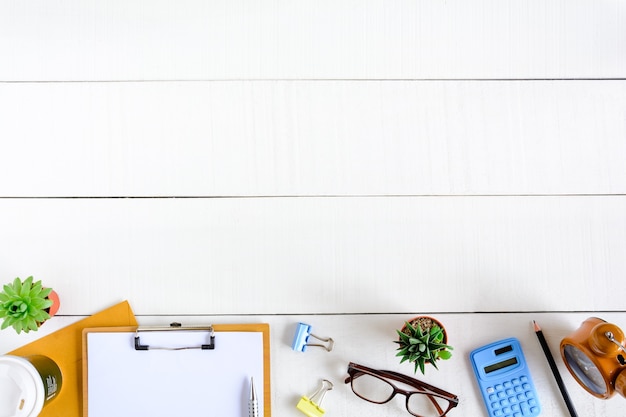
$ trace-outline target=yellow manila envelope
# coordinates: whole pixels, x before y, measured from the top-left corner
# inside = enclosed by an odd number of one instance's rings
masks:
[[[7,354],[19,356],[44,355],[55,361],[61,370],[63,379],[62,386],[58,396],[43,408],[40,417],[81,417],[83,408],[82,399],[83,390],[82,385],[82,353],[83,329],[95,327],[137,326],[137,322],[129,303],[125,301],[59,330],[51,334],[12,351]]]

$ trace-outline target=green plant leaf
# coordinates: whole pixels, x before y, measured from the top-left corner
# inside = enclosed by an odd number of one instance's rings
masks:
[[[431,346],[431,348],[436,350],[439,349],[443,349],[447,347],[447,345],[439,343],[432,343]]]
[[[438,354],[441,359],[446,360],[450,359],[452,355],[452,353],[446,350],[439,351],[439,354]]]
[[[402,356],[407,355],[407,354],[409,351],[409,349],[407,348],[403,348],[395,355],[398,356]]]
[[[418,361],[416,364],[415,371],[413,372],[417,373],[418,366],[422,374],[425,374],[425,366],[424,361]]]
[[[437,327],[432,327],[430,334],[433,341],[439,342],[443,340],[443,335],[444,337],[443,331],[441,328]]]
[[[32,283],[30,289],[29,293],[30,291],[31,296],[36,296],[44,298],[49,294],[52,289],[50,288],[44,288],[42,283],[40,279],[37,281]]]
[[[52,291],[52,288],[43,288],[39,295],[40,297],[45,298],[49,296]]]
[[[44,299],[38,298],[34,298],[36,299],[32,299],[30,303],[31,308],[36,309],[45,309],[44,305],[46,304],[46,300]]]
[[[405,343],[408,343],[410,336],[404,333],[399,330],[397,330],[399,336],[401,341]]]
[[[16,331],[18,334],[21,333],[21,332],[23,328],[23,322],[21,321],[17,321],[13,323],[13,326]]]
[[[20,290],[15,289],[21,297],[28,297],[30,293],[31,290],[33,277],[29,276],[22,284],[21,282],[21,286]],[[19,279],[15,279],[18,281],[19,283]]]
[[[19,278],[20,277],[16,277],[13,282],[13,288],[16,293],[18,296],[21,295],[22,282],[21,281]]]
[[[405,325],[412,335],[416,333],[416,329],[407,321],[405,321]]]
[[[5,294],[9,297],[17,297],[18,295],[13,288],[13,286],[6,284],[4,285],[3,286],[3,290]]]
[[[0,330],[4,330],[5,329],[11,325],[9,316],[8,318],[5,318],[1,326],[0,325]]]

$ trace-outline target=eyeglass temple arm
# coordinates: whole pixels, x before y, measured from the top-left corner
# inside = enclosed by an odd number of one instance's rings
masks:
[[[449,399],[454,401],[458,401],[458,397],[453,394],[431,385],[422,381],[416,380],[411,379],[402,374],[392,371],[380,371],[384,374],[385,373],[391,375],[395,378],[412,386],[418,388],[417,384],[415,384],[415,381],[418,381],[420,385],[420,389],[429,391],[438,394],[442,395]]]

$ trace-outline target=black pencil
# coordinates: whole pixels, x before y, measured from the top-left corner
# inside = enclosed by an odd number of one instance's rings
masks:
[[[540,343],[553,374],[563,398],[566,405],[569,411],[571,417],[577,417],[577,414],[567,391],[552,355],[546,341],[542,331],[539,325],[533,320],[534,328],[535,332]]]

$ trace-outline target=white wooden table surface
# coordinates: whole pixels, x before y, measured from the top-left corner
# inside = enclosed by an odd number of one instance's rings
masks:
[[[538,394],[543,416],[567,416],[568,412],[532,326],[533,319],[540,324],[574,405],[579,416],[622,417],[624,412],[624,398],[618,395],[608,400],[596,399],[578,386],[565,367],[559,353],[559,342],[576,329],[587,317],[596,316],[625,327],[626,313],[597,312],[593,313],[490,313],[458,314],[443,313],[434,315],[443,322],[449,334],[449,341],[454,347],[453,358],[439,364],[439,370],[427,367],[425,375],[413,374],[413,365],[400,364],[396,357],[395,332],[410,316],[405,314],[294,315],[180,316],[137,316],[140,325],[166,325],[174,321],[188,325],[218,323],[264,322],[270,324],[272,416],[302,416],[295,406],[302,395],[310,395],[318,388],[321,379],[328,379],[335,387],[324,398],[322,405],[328,417],[370,415],[386,417],[408,416],[403,399],[397,398],[385,405],[378,406],[358,399],[344,382],[348,363],[354,362],[374,368],[393,370],[409,375],[458,395],[460,404],[447,415],[451,416],[487,416],[473,373],[468,356],[472,350],[488,343],[510,337],[517,337],[520,341]],[[332,352],[310,346],[305,352],[293,352],[291,345],[298,321],[312,325],[312,332],[321,337],[332,337],[335,342]],[[55,317],[37,333],[31,333],[26,337],[2,332],[2,352],[21,346],[26,339],[32,340],[80,319],[80,317]]]
[[[340,381],[349,360],[395,368],[387,342],[397,321],[416,311],[445,315],[460,346],[456,358],[428,379],[461,396],[466,415],[481,415],[478,395],[471,381],[466,353],[478,344],[513,334],[522,337],[542,392],[545,416],[565,413],[528,323],[539,316],[553,346],[584,318],[597,312],[625,327],[626,206],[626,3],[619,0],[553,0],[537,3],[515,0],[290,1],[38,0],[27,2],[10,0],[0,4],[0,282],[33,275],[58,291],[63,301],[60,316],[34,337],[127,298],[142,321],[158,321],[174,315],[194,318],[209,314],[220,320],[268,321],[272,326],[274,403],[277,415],[290,415],[295,398],[315,386],[318,376]],[[285,343],[294,323],[303,318],[339,339],[336,353],[295,355]],[[327,399],[332,415],[400,415],[392,408],[371,410],[340,385]],[[571,387],[582,415],[617,415],[624,400],[598,401]],[[0,351],[5,352],[31,339],[0,331]],[[374,335],[370,344],[355,343],[351,337],[364,322]]]

